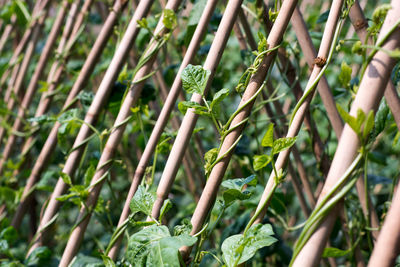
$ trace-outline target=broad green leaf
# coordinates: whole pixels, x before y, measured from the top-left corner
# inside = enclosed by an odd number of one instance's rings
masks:
[[[199,0],[194,3],[194,4],[190,12],[187,24],[186,25],[186,32],[184,40],[184,44],[186,47],[188,46],[197,26],[207,2],[207,0]]]
[[[358,134],[359,130],[357,127],[357,120],[356,118],[352,116],[348,113],[338,104],[337,103],[337,108],[340,115],[345,122]]]
[[[205,89],[211,72],[208,70],[203,69],[202,66],[194,66],[190,64],[186,66],[181,75],[182,83],[184,90],[189,93],[196,93],[202,95],[203,95]]]
[[[192,229],[192,225],[190,219],[186,218],[184,218],[181,223],[180,225],[176,225],[174,228],[174,234],[175,236],[183,234],[190,234],[190,233]]]
[[[357,126],[358,132],[362,133],[360,131],[362,126],[365,121],[366,116],[363,110],[362,109],[358,109],[357,112],[357,116],[356,118],[357,122]]]
[[[366,139],[371,132],[374,126],[374,112],[371,110],[368,114],[367,119],[366,117],[363,133],[363,139],[366,140]]]
[[[387,120],[388,120],[389,110],[389,108],[386,102],[387,101],[382,101],[377,112],[375,117],[375,121],[374,125],[375,127],[373,132],[372,139],[374,139],[385,129]]]
[[[229,206],[236,200],[245,200],[250,198],[252,194],[251,192],[247,191],[242,192],[236,189],[228,189],[223,192],[223,197],[225,206]]]
[[[159,217],[159,221],[163,221],[162,220],[166,212],[171,209],[173,205],[171,201],[168,199],[167,199],[163,202],[163,206],[161,208]]]
[[[255,155],[253,158],[253,167],[255,171],[257,171],[263,168],[269,164],[271,162],[272,158],[271,156],[267,155]]]
[[[163,17],[162,21],[165,27],[170,30],[176,27],[177,25],[177,19],[176,15],[174,11],[170,9],[165,9],[163,12]]]
[[[223,255],[224,261],[228,267],[233,267],[244,262],[245,262],[254,256],[258,249],[272,244],[278,240],[271,236],[274,234],[271,225],[267,224],[266,225],[258,224],[251,227],[245,236],[241,234],[231,236],[224,240],[221,248]]]
[[[332,258],[336,258],[345,256],[350,253],[350,250],[342,250],[337,248],[331,247],[326,247],[323,252],[322,256],[323,258],[327,258],[331,257]]]
[[[153,205],[155,198],[154,194],[147,192],[143,186],[139,186],[138,189],[135,194],[130,203],[130,208],[132,213],[134,214],[138,212],[142,212],[148,216],[152,214],[151,213]]]
[[[30,118],[27,120],[32,123],[36,123],[40,124],[48,122],[53,122],[56,120],[52,117],[47,115],[41,115],[41,116]]]
[[[350,66],[344,61],[342,61],[341,66],[341,71],[338,77],[339,81],[342,85],[344,88],[348,88],[350,85],[352,70]]]
[[[103,260],[103,264],[104,262],[105,267],[114,267],[116,266],[114,262],[111,258],[106,255],[101,255],[101,256]]]
[[[205,163],[204,168],[207,174],[210,171],[212,170],[210,169],[213,163],[214,163],[218,156],[218,148],[213,148],[206,152],[204,158]]]
[[[227,88],[223,88],[225,89],[222,89],[217,92],[216,92],[210,105],[210,109],[213,110],[223,99],[229,95],[230,90]]]
[[[68,174],[61,172],[60,175],[65,184],[70,185],[72,185],[72,181],[70,176]]]
[[[274,140],[273,135],[274,125],[275,124],[271,123],[267,125],[267,130],[262,140],[261,145],[264,147],[272,147],[273,145]]]
[[[285,138],[280,138],[276,140],[274,140],[273,145],[273,154],[277,154],[284,150],[288,149],[296,143],[297,137],[283,137]]]
[[[27,258],[24,263],[29,266],[48,266],[49,262],[50,262],[52,253],[50,249],[46,247],[38,247],[32,251]]]
[[[126,258],[129,263],[135,266],[161,266],[180,267],[179,254],[179,248],[183,246],[192,246],[198,239],[187,234],[183,234],[178,236],[171,236],[167,227],[162,225],[163,226],[152,225],[132,235],[129,240],[128,248],[126,254]]]
[[[257,177],[254,175],[250,175],[250,176],[246,178],[242,178],[230,179],[224,181],[220,184],[225,188],[230,189],[243,190],[243,188],[245,185],[249,185],[253,186],[257,185],[257,181],[255,178]]]
[[[84,184],[85,186],[89,186],[93,177],[95,173],[95,166],[92,164],[90,164],[90,165],[87,169],[84,176]]]
[[[0,232],[0,239],[5,240],[10,244],[17,240],[18,235],[17,232],[14,227],[10,226],[8,226]]]
[[[104,266],[104,262],[100,259],[96,257],[88,256],[82,254],[78,254],[70,265],[70,267],[102,267]]]
[[[208,116],[210,115],[207,108],[195,102],[189,101],[182,101],[178,103],[178,108],[182,114],[185,114],[187,110],[187,109],[192,108],[194,109],[194,113],[201,115],[205,115]]]

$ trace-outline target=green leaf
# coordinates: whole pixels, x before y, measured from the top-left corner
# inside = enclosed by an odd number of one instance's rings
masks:
[[[363,132],[363,139],[366,140],[366,139],[371,132],[374,126],[374,112],[371,110],[368,114],[367,118],[366,119]]]
[[[202,95],[203,95],[205,89],[210,75],[212,73],[208,70],[203,69],[202,66],[194,66],[190,64],[186,66],[181,75],[182,83],[184,90],[189,93],[196,93]]]
[[[342,250],[337,248],[331,247],[326,247],[323,252],[322,257],[325,258],[336,258],[345,256],[350,253],[350,250]]]
[[[138,189],[135,194],[130,203],[130,208],[132,213],[134,214],[138,212],[141,212],[149,216],[151,215],[152,208],[155,200],[155,198],[154,194],[150,193],[145,190],[144,186],[139,186]]]
[[[365,120],[366,116],[363,110],[359,108],[357,111],[357,118],[356,116],[357,126],[358,132],[360,132],[362,126]]]
[[[92,164],[90,164],[90,165],[87,169],[84,176],[84,184],[86,187],[90,185],[92,179],[95,173],[95,166]]]
[[[18,236],[17,232],[14,227],[10,226],[8,226],[0,232],[0,239],[5,240],[10,244],[16,241]]]
[[[159,266],[180,267],[180,263],[179,256],[180,258],[179,249],[183,246],[192,246],[198,239],[187,234],[183,234],[178,236],[171,236],[167,227],[163,225],[160,226],[152,225],[134,234],[130,237],[126,254],[126,258],[129,263],[135,266]]]
[[[268,45],[266,37],[261,33],[263,32],[258,32],[259,41],[258,44],[258,52],[260,53],[268,49]]]
[[[243,191],[245,185],[250,185],[254,186],[257,184],[257,180],[255,179],[255,175],[251,175],[250,177],[244,178],[231,179],[223,181],[221,185],[222,186],[228,189],[223,192],[223,197],[225,206],[229,206],[230,205],[236,200],[243,200],[248,199],[251,197],[252,193],[248,191]]]
[[[274,140],[273,145],[273,154],[277,154],[284,150],[288,149],[296,143],[297,137],[283,137],[285,138],[280,138],[276,140]]]
[[[213,110],[223,99],[229,95],[230,90],[228,88],[224,88],[215,93],[212,101],[210,105],[210,109]]]
[[[61,172],[60,175],[65,184],[72,186],[70,185],[72,185],[72,181],[70,176],[68,174]]]
[[[348,113],[338,104],[336,104],[338,111],[343,120],[358,134],[359,130],[357,124],[357,120],[356,118],[352,116]]]
[[[190,219],[186,218],[185,217],[182,221],[182,224],[178,225],[177,224],[174,228],[174,234],[175,236],[183,234],[190,234],[190,233],[192,229],[192,225]]]
[[[350,85],[352,70],[350,66],[344,61],[342,61],[341,66],[341,71],[338,77],[339,81],[342,85],[344,88],[348,88]]]
[[[167,199],[163,202],[163,206],[161,208],[159,217],[159,221],[163,221],[162,220],[166,212],[171,209],[173,205],[171,201],[168,199]]]
[[[46,247],[38,247],[32,251],[24,262],[26,265],[31,266],[48,266],[49,262],[51,259],[51,257],[52,253],[50,249]]]
[[[269,123],[267,127],[267,130],[262,140],[261,145],[264,147],[272,147],[273,145],[274,140],[273,137],[274,124],[273,123]]]
[[[194,109],[194,113],[198,114],[199,115],[204,115],[209,116],[210,114],[207,108],[195,102],[191,101],[182,101],[178,103],[178,108],[182,114],[185,114],[187,110],[187,109],[192,108]]]
[[[106,255],[101,255],[101,256],[103,260],[103,264],[104,262],[105,267],[114,267],[116,266],[114,262],[111,258]]]
[[[210,169],[213,163],[214,163],[218,156],[218,148],[213,148],[206,152],[204,158],[205,163],[204,168],[207,174],[210,171],[212,170]]]
[[[253,158],[253,167],[255,171],[257,171],[265,167],[271,162],[272,158],[270,155],[255,155]]]
[[[170,30],[176,27],[177,25],[177,19],[176,15],[174,11],[170,9],[165,9],[163,12],[163,17],[162,21],[165,27]]]
[[[221,248],[223,255],[224,261],[228,267],[233,267],[245,262],[254,256],[258,249],[272,244],[278,240],[271,236],[274,234],[271,225],[267,224],[266,225],[258,224],[251,226],[251,227],[245,236],[241,234],[231,236],[224,240]]]

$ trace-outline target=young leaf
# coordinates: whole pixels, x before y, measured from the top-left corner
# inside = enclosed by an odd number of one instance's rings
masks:
[[[203,95],[207,82],[211,73],[209,70],[206,70],[201,67],[203,66],[194,66],[190,64],[186,66],[181,75],[182,83],[184,90],[188,92],[189,93],[196,93],[202,95]]]
[[[253,167],[255,171],[257,171],[263,168],[269,164],[271,162],[272,158],[270,155],[255,155],[253,158]]]
[[[65,184],[72,186],[70,185],[72,185],[72,181],[69,175],[65,173],[61,172],[60,175]]]
[[[278,240],[271,236],[274,234],[271,225],[267,224],[266,225],[258,224],[252,226],[246,234],[245,236],[241,234],[231,236],[225,239],[221,247],[224,261],[228,267],[233,267],[245,262],[254,256],[258,249],[272,244]]]
[[[147,192],[143,186],[139,186],[137,191],[132,199],[130,203],[130,208],[132,213],[134,214],[138,212],[142,212],[148,216],[151,215],[152,208],[155,200],[155,198],[154,194]]]
[[[363,133],[363,139],[366,140],[366,139],[371,132],[374,126],[374,114],[372,110],[368,113],[367,119],[366,117]]]
[[[168,266],[173,267],[180,267],[179,254],[179,249],[183,246],[192,246],[196,241],[198,239],[187,234],[183,234],[178,236],[171,236],[167,227],[162,225],[163,226],[152,225],[132,235],[129,240],[126,256],[127,261],[134,266],[160,266],[164,267]]]
[[[204,158],[205,163],[204,168],[206,173],[207,173],[212,170],[210,169],[213,163],[214,163],[218,156],[218,148],[213,148],[206,152]]]
[[[228,189],[223,192],[223,198],[226,206],[228,206],[232,204],[235,200],[244,200],[250,198],[251,194],[251,192],[247,191],[243,191],[243,189],[246,184],[251,185],[255,185],[257,184],[257,180],[255,180],[255,175],[251,175],[250,177],[244,178],[231,179],[223,181],[221,185],[222,186]]]
[[[351,252],[351,250],[342,250],[337,248],[331,247],[326,247],[323,252],[322,257],[325,258],[331,258],[329,257],[336,258],[345,256]]]
[[[195,102],[189,101],[182,101],[178,103],[178,108],[182,114],[185,114],[188,108],[193,108],[195,113],[200,115],[204,115],[208,116],[210,115],[207,108]]]
[[[216,93],[215,94],[212,101],[210,105],[210,109],[213,110],[213,108],[217,106],[225,97],[229,95],[230,90],[227,88],[225,88],[220,90]]]
[[[344,88],[348,88],[350,85],[352,70],[350,66],[344,61],[342,61],[341,66],[341,71],[338,77],[339,81],[342,85]]]
[[[101,255],[101,256],[103,260],[103,264],[104,262],[105,267],[116,267],[115,263],[114,262],[111,258],[106,255]]]
[[[264,147],[272,147],[273,145],[274,140],[273,139],[273,135],[274,125],[275,124],[271,123],[267,125],[267,130],[262,140],[261,145]]]
[[[171,201],[168,199],[167,198],[164,202],[162,207],[161,208],[159,217],[159,221],[163,221],[162,220],[166,212],[171,209],[173,205]]]
[[[288,149],[296,143],[297,137],[286,137],[284,138],[280,138],[276,140],[274,140],[273,145],[273,154],[277,154],[284,150]]]
[[[338,111],[343,120],[358,134],[359,131],[357,127],[357,120],[356,118],[352,116],[348,113],[338,104],[336,104]]]
[[[176,27],[177,25],[177,19],[176,15],[174,11],[170,9],[165,9],[163,12],[163,17],[162,21],[165,27],[170,30]]]

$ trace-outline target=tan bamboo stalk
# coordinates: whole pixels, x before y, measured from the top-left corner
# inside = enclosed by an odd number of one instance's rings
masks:
[[[16,102],[18,97],[19,97],[28,68],[34,54],[35,49],[41,33],[43,29],[45,20],[46,20],[48,12],[48,7],[44,7],[42,16],[39,19],[38,23],[32,32],[32,35],[27,45],[24,56],[19,69],[16,75],[15,82],[12,86],[9,86],[10,90],[14,96],[10,96],[7,102],[7,110],[12,111]],[[0,145],[1,145],[6,132],[5,127],[0,127]],[[7,114],[3,118],[4,121],[10,121],[11,116]]]
[[[152,216],[158,218],[160,210],[164,201],[167,197],[170,191],[183,156],[188,144],[199,115],[194,113],[192,109],[188,109],[184,117],[169,156],[157,190],[157,197],[152,210]],[[229,1],[227,5],[216,35],[206,59],[203,68],[211,71],[210,76],[203,94],[206,95],[211,85],[211,82],[225,46],[228,39],[242,2],[241,0],[237,0],[235,1]],[[202,99],[201,95],[194,93],[190,100],[197,103],[201,103]]]
[[[340,15],[343,2],[342,0],[334,0],[331,7],[327,23],[325,28],[317,58],[326,60],[332,43],[335,30]],[[314,93],[310,93],[309,97],[305,100],[298,110],[291,123],[288,130],[287,137],[295,137],[298,133],[302,124],[304,117],[312,98],[313,94]],[[256,223],[261,221],[265,214],[268,205],[264,205],[264,208],[262,208],[264,202],[266,198],[270,193],[272,191],[275,184],[274,174],[272,173],[269,179],[256,211],[257,212],[261,211]],[[289,157],[290,149],[280,152],[275,164],[277,170],[284,168],[285,165]],[[312,84],[322,69],[322,65],[315,63],[307,85],[307,89]]]
[[[390,76],[391,71],[396,61],[383,52],[378,51],[374,56],[367,67],[351,109],[350,113],[353,117],[358,109],[362,109],[367,114],[370,110],[376,111]],[[343,173],[344,173],[356,156],[360,145],[358,138],[354,131],[346,124],[340,140],[325,184],[321,194],[320,199],[325,196]],[[336,217],[337,209],[333,209],[312,235],[299,254],[294,262],[293,266],[314,266],[318,264],[325,243],[330,233]],[[388,13],[379,35],[378,42],[385,36],[398,20],[398,15],[400,11],[400,2],[396,1],[392,1],[392,8]],[[400,29],[398,25],[383,45],[383,49],[394,50],[400,46]]]
[[[123,7],[125,7],[127,2],[126,0],[117,0],[112,8],[107,20],[101,30],[96,41],[87,58],[70,92],[64,105],[63,110],[71,106],[72,103],[77,95],[86,84],[89,79],[90,74],[93,72],[95,66],[99,59],[106,44],[112,33],[114,25],[116,24],[118,17]],[[32,182],[27,183],[33,185],[40,175],[43,169],[45,164],[49,159],[57,143],[57,132],[60,125],[57,121],[51,131],[41,152],[37,161],[35,161],[35,165],[32,172],[29,181],[32,177]],[[23,147],[22,151],[22,155],[25,155],[31,147],[34,141],[34,136],[30,136]],[[15,123],[13,127],[16,129],[20,129],[21,125]],[[28,92],[33,95],[37,85],[33,85],[36,87]],[[9,141],[8,146],[12,147],[14,141]],[[28,106],[31,100],[26,99],[26,103]],[[7,152],[6,147],[3,153]],[[29,94],[27,97],[31,97]],[[14,175],[16,175],[15,171]]]
[[[77,219],[78,223],[72,232],[69,239],[60,262],[60,266],[67,266],[70,262],[77,252],[84,235],[84,233],[91,217],[92,211],[97,202],[98,197],[106,176],[112,165],[112,161],[117,147],[121,140],[122,136],[127,124],[127,120],[131,114],[131,108],[137,101],[146,81],[142,79],[151,73],[152,67],[157,55],[157,51],[153,53],[153,51],[158,45],[155,38],[150,42],[150,46],[144,55],[144,57],[151,57],[138,71],[134,78],[131,86],[125,97],[120,110],[114,124],[113,129],[107,141],[104,149],[97,166],[96,171],[91,182],[91,187],[85,204],[81,208]],[[164,27],[162,17],[161,17],[154,32],[154,36],[162,36],[168,33],[168,29]],[[165,7],[165,9],[177,10],[182,0],[170,0]]]
[[[11,94],[11,88],[15,81],[18,71],[19,67],[18,60],[22,54],[32,35],[33,31],[37,26],[39,20],[41,16],[40,12],[49,4],[49,0],[44,1],[38,1],[36,2],[32,12],[32,16],[33,20],[25,31],[14,52],[9,62],[9,66],[7,70],[3,74],[0,80],[0,92],[3,88],[7,88],[4,98],[5,102],[7,102]],[[11,72],[11,77],[8,83],[8,87],[5,86],[5,82],[9,77]]]
[[[229,163],[232,153],[231,148],[240,137],[245,125],[240,123],[249,117],[253,105],[255,101],[255,95],[262,85],[267,75],[267,73],[275,58],[276,52],[265,55],[257,70],[252,76],[240,102],[239,107],[241,110],[234,118],[229,126],[232,130],[224,139],[220,147],[218,157],[223,157],[212,169],[198,204],[195,210],[191,220],[193,226],[191,234],[197,233],[201,228],[215,201],[219,186],[222,181],[223,176]],[[283,2],[279,13],[268,37],[267,42],[270,48],[278,46],[281,41],[297,2],[296,0],[292,1],[287,0]],[[184,248],[183,252],[186,257],[191,248]],[[247,102],[245,107],[242,106]]]
[[[25,116],[30,104],[37,89],[39,80],[42,75],[45,68],[47,64],[57,38],[61,29],[69,4],[69,0],[64,0],[60,7],[51,31],[44,47],[33,75],[29,82],[28,86],[20,107],[19,107],[15,121],[12,130],[11,134],[8,139],[4,149],[2,157],[0,160],[0,175],[3,173],[4,163],[8,158],[14,145],[16,137],[13,133],[21,130],[23,125],[22,120]]]
[[[372,39],[366,40],[367,34],[368,23],[364,15],[361,7],[359,1],[355,1],[355,2],[351,8],[349,13],[349,17],[358,36],[362,43],[372,44]],[[385,90],[384,96],[392,113],[397,126],[400,131],[400,99],[397,93],[396,89],[391,80],[389,80],[388,84]]]
[[[1,54],[9,37],[15,26],[16,20],[16,16],[17,15],[13,14],[10,19],[10,24],[8,24],[6,25],[0,38],[0,52]]]
[[[386,267],[395,266],[395,261],[400,253],[400,232],[398,227],[400,219],[400,187],[398,186],[396,191],[393,197],[390,208],[385,218],[380,234],[372,252],[368,265],[370,267],[378,266],[382,267]]]
[[[305,216],[308,217],[310,212],[310,210],[303,194],[300,183],[294,168],[290,162],[288,169],[292,183],[294,189],[299,201],[300,206]],[[247,19],[244,14],[242,8],[239,12],[239,16],[241,23],[242,21],[243,28],[247,28],[249,30],[245,30],[248,43],[252,51],[257,50],[257,45],[252,35]],[[241,51],[247,49],[246,41],[237,22],[235,24],[233,29],[238,40]],[[304,166],[301,160],[299,154],[297,158],[295,158],[298,169],[299,175],[302,181],[305,180],[308,184],[309,187],[310,185],[308,182],[307,177]],[[280,119],[283,130],[286,132],[285,125],[287,124],[282,116],[283,115],[280,103],[278,101],[274,101],[275,109]],[[305,191],[311,207],[315,207],[315,201],[314,197],[312,193],[311,187],[308,188],[304,186]],[[263,105],[267,115],[275,125],[277,125],[276,121],[272,119],[274,116],[274,114],[270,107],[268,103]],[[283,136],[283,132],[279,128],[275,128],[275,137],[278,138]],[[263,100],[268,100],[267,95],[263,92],[261,92]],[[267,85],[268,89],[273,89],[271,84],[268,80]],[[298,153],[298,151],[294,146],[293,150],[293,154]]]
[[[47,83],[49,86],[47,92],[43,93],[36,111],[35,116],[36,117],[44,115],[48,108],[51,102],[52,97],[49,97],[54,91],[56,88],[63,72],[63,68],[64,64],[61,58],[54,60],[47,78]],[[77,0],[72,3],[71,8],[69,12],[64,30],[55,54],[62,55],[66,48],[68,44],[69,40],[74,40],[74,36],[71,35],[75,22],[76,18],[79,12],[81,0]],[[4,162],[7,160],[11,153],[11,150],[16,139],[15,133],[13,134],[4,151],[3,156],[0,162],[1,166],[4,166]],[[1,143],[2,132],[4,132],[4,128],[0,128],[0,141]],[[36,134],[34,132],[27,140],[32,140]],[[0,167],[0,174],[1,172],[3,167]],[[10,104],[15,104],[10,101],[9,100]],[[20,124],[22,122],[17,122]],[[78,23],[80,21],[76,21]]]
[[[136,169],[128,195],[124,205],[124,207],[119,220],[118,226],[122,225],[129,215],[129,204],[137,189],[143,177],[146,168],[156,148],[159,139],[166,125],[182,87],[182,82],[180,76],[185,67],[192,61],[206,32],[208,23],[212,15],[218,0],[207,1],[207,2],[186,53],[172,85],[169,93],[159,116],[154,127],[145,149]],[[120,238],[110,250],[109,255],[111,258],[115,259],[122,239]],[[224,45],[219,52],[222,53]],[[214,68],[215,71],[217,63],[216,62]]]
[[[137,9],[134,14],[124,35],[96,93],[95,97],[85,117],[85,124],[82,125],[73,146],[73,150],[69,155],[63,170],[63,172],[73,177],[74,172],[78,165],[85,147],[82,143],[91,133],[91,129],[86,125],[94,125],[107,99],[112,87],[112,85],[117,78],[120,71],[125,61],[129,51],[140,30],[138,26],[137,21],[145,17],[154,1],[152,0],[140,1]],[[43,237],[47,234],[47,228],[45,227],[56,214],[61,204],[61,203],[55,199],[60,196],[66,191],[68,187],[60,177],[41,220],[36,237],[37,237],[29,251],[29,253],[42,244]],[[57,135],[57,130],[54,126],[51,132]],[[57,138],[52,141],[56,142]],[[48,145],[51,146],[50,142]]]

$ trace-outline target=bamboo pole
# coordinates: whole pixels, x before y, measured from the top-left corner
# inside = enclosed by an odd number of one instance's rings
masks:
[[[219,186],[222,181],[223,176],[229,163],[232,153],[231,149],[239,138],[245,126],[242,121],[248,118],[251,112],[252,107],[255,101],[255,94],[260,89],[275,58],[276,53],[273,52],[268,54],[264,57],[257,70],[251,77],[248,85],[237,109],[241,109],[233,119],[229,127],[231,130],[221,143],[218,158],[223,157],[212,169],[198,204],[192,217],[191,222],[193,226],[191,234],[197,233],[201,228],[215,201]],[[279,45],[281,41],[297,2],[296,0],[292,1],[286,1],[283,2],[279,13],[268,37],[267,42],[270,49]],[[188,255],[191,248],[186,247],[182,249],[184,257]]]
[[[76,226],[72,232],[69,239],[60,262],[60,266],[67,266],[70,262],[77,252],[84,235],[84,233],[90,220],[93,209],[96,205],[99,194],[106,177],[112,165],[112,161],[117,147],[121,140],[124,131],[131,113],[131,108],[137,101],[145,83],[143,79],[151,72],[153,64],[157,56],[158,50],[158,43],[154,37],[144,55],[144,57],[151,57],[138,71],[134,78],[128,92],[125,97],[120,110],[114,124],[113,129],[107,141],[104,149],[97,166],[96,171],[93,177],[86,202],[80,210],[77,220]],[[163,24],[163,18],[161,17],[155,30],[153,35],[161,37],[170,32]],[[165,7],[165,9],[177,10],[182,0],[170,0]]]
[[[398,186],[393,198],[391,204],[390,208],[385,218],[380,234],[372,252],[368,265],[370,267],[378,266],[382,267],[386,267],[395,266],[395,262],[400,252],[400,232],[398,227],[400,219],[400,187]]]
[[[138,26],[137,21],[143,18],[148,12],[154,0],[148,0],[146,1],[141,1],[133,17],[130,22],[128,27],[106,72],[100,85],[93,101],[85,117],[85,124],[82,125],[73,146],[72,152],[70,153],[63,169],[63,172],[73,177],[75,171],[83,153],[85,146],[84,140],[91,134],[91,130],[87,125],[94,125],[102,109],[108,98],[112,85],[116,79],[126,59],[127,54],[138,34],[140,29]],[[66,191],[68,187],[61,178],[59,178],[48,205],[44,213],[38,228],[37,237],[34,242],[28,253],[32,252],[34,249],[42,244],[43,237],[47,234],[47,230],[45,226],[50,222],[57,212],[61,204],[61,203],[55,199],[60,196]],[[54,126],[51,132],[55,132],[56,137],[57,132]]]
[[[317,58],[322,60],[327,58],[333,39],[335,31],[336,26],[340,15],[343,2],[342,0],[334,0],[331,7],[327,23],[325,28]],[[298,133],[302,124],[304,117],[312,98],[313,94],[314,93],[310,93],[309,97],[305,100],[296,113],[288,130],[287,137],[295,137]],[[261,221],[265,214],[268,204],[264,205],[265,200],[269,194],[273,191],[275,184],[274,174],[272,173],[270,176],[267,184],[258,206],[256,212],[261,212],[256,222],[257,223]],[[280,152],[275,164],[277,170],[284,168],[285,165],[289,157],[290,149]],[[307,88],[309,88],[319,74],[321,70],[323,65],[319,64],[314,64],[313,70],[308,81]]]
[[[42,75],[45,68],[47,64],[54,46],[56,40],[59,34],[62,25],[66,15],[67,10],[69,6],[69,0],[64,0],[60,7],[60,8],[56,17],[51,31],[44,47],[33,75],[28,85],[27,90],[22,101],[21,105],[18,110],[17,117],[14,122],[11,134],[8,138],[7,142],[3,151],[2,159],[1,157],[0,162],[0,175],[2,174],[5,162],[8,158],[14,145],[16,137],[13,133],[21,130],[23,125],[22,124],[30,104],[37,89],[39,80]]]
[[[368,23],[364,15],[360,5],[359,1],[355,1],[349,12],[349,17],[358,36],[362,43],[367,43],[372,45],[372,39],[366,40],[367,34]],[[391,80],[390,79],[385,90],[384,96],[392,113],[398,129],[400,130],[400,99],[397,93],[396,89]]]
[[[215,8],[218,0],[207,1],[207,2],[186,53],[172,85],[169,93],[159,116],[154,127],[145,149],[136,168],[132,183],[119,220],[118,227],[128,218],[130,209],[129,208],[130,202],[142,180],[146,168],[156,148],[159,139],[168,121],[182,87],[182,82],[180,76],[185,67],[192,61],[200,45],[201,40],[202,40],[207,29],[207,26]],[[115,259],[121,240],[121,237],[110,250],[109,255],[112,259]]]
[[[358,109],[362,109],[366,114],[371,110],[376,111],[385,88],[389,79],[391,70],[395,64],[395,60],[391,58],[384,52],[378,51],[373,58],[367,67],[351,109],[350,115],[354,116]],[[336,183],[339,178],[351,164],[356,156],[360,145],[358,138],[354,131],[346,124],[340,140],[325,184],[321,194],[320,199],[326,195]],[[331,230],[336,217],[337,209],[333,209],[312,235],[295,260],[293,266],[316,266],[321,256],[322,250]],[[400,2],[396,1],[392,1],[392,9],[389,11],[381,30],[378,41],[382,39],[394,25],[399,20],[397,15],[400,11]],[[387,39],[387,41],[383,44],[383,48],[390,51],[400,46],[400,28],[397,26],[395,30]]]
[[[51,102],[51,93],[53,93],[57,86],[61,76],[63,72],[63,67],[64,65],[62,57],[54,61],[50,69],[49,73],[47,77],[47,83],[49,86],[47,92],[43,93],[36,111],[35,116],[36,117],[40,116],[45,114]],[[65,50],[70,40],[72,40],[76,37],[72,35],[72,31],[74,27],[75,21],[79,24],[79,21],[76,21],[79,11],[81,0],[75,0],[72,4],[68,14],[67,20],[59,43],[57,48],[56,53],[61,56]],[[10,139],[3,152],[3,156],[0,162],[0,174],[3,172],[4,164],[10,155],[14,144],[16,140],[15,134],[12,134]],[[0,144],[1,142],[2,135],[5,130],[4,128],[0,128]],[[32,133],[28,140],[32,140],[36,134]],[[92,2],[90,0],[84,2]],[[13,101],[9,103],[14,104]],[[17,122],[20,124],[22,122]]]

